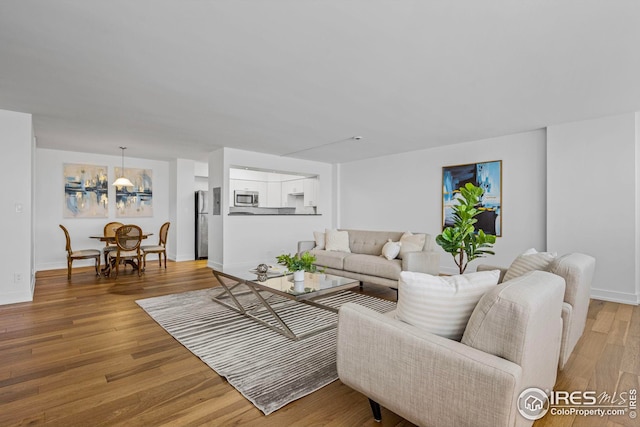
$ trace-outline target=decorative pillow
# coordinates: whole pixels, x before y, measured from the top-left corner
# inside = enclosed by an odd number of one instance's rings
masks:
[[[348,231],[326,230],[325,235],[325,247],[327,251],[351,252],[350,249]]]
[[[398,258],[402,259],[405,253],[410,252],[422,251],[424,247],[426,238],[426,234],[415,234],[415,235],[410,232],[405,232],[400,240],[401,245],[400,252]]]
[[[503,281],[504,282],[520,276],[530,271],[537,270],[545,271],[553,260],[557,257],[557,253],[543,252],[538,252],[533,248],[526,251],[515,259],[506,272]]]
[[[422,273],[403,271],[400,275],[396,318],[407,323],[432,333],[449,339],[460,340],[470,317],[476,305],[484,293],[492,289],[499,282],[500,270],[491,270],[460,275],[448,276],[434,276]]]
[[[315,242],[315,246],[314,249],[323,250],[325,249],[325,234],[324,232],[314,231],[313,233]]]
[[[400,251],[402,243],[398,242],[394,242],[390,239],[388,239],[388,242],[383,246],[381,255],[385,257],[388,261],[397,257]]]

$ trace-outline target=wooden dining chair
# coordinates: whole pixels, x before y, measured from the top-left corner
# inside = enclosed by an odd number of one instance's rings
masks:
[[[143,253],[143,268],[146,268],[146,256],[149,254],[158,254],[159,266],[162,267],[162,257],[164,257],[164,268],[166,269],[167,256],[166,251],[166,247],[168,231],[170,226],[170,222],[165,222],[160,228],[158,245],[145,245],[140,247]]]
[[[117,228],[115,236],[117,249],[112,251],[108,254],[111,266],[111,272],[115,266],[116,276],[117,279],[119,272],[119,265],[124,262],[132,263],[133,267],[138,269],[138,276],[140,276],[142,268],[141,261],[141,253],[140,246],[142,238],[142,231],[140,227],[132,224],[127,224]]]
[[[101,254],[100,250],[94,249],[87,249],[75,251],[72,250],[71,241],[70,236],[68,230],[61,224],[59,225],[65,234],[66,242],[67,260],[68,280],[72,279],[71,278],[71,274],[72,264],[74,260],[83,259],[95,259],[95,269],[98,276],[100,275],[100,262]]]
[[[115,239],[116,230],[120,227],[124,225],[123,223],[119,222],[110,222],[105,225],[103,230],[103,234],[105,238],[111,238]],[[105,265],[108,261],[108,253],[113,250],[117,250],[117,245],[115,244],[115,240],[105,240],[105,246],[102,250],[104,255]]]

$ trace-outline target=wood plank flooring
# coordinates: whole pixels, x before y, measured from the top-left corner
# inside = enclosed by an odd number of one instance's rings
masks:
[[[37,273],[34,302],[0,306],[0,426],[34,425],[77,426],[125,425],[130,426],[172,426],[195,425],[222,426],[414,426],[383,407],[383,421],[379,424],[372,420],[367,398],[338,381],[287,406],[266,417],[231,386],[170,336],[135,304],[134,300],[215,286],[215,280],[205,261],[169,262],[166,270],[151,262],[141,278],[129,268],[116,279],[96,278],[89,268],[74,268],[71,283],[67,282],[65,269]],[[614,391],[637,387],[640,370],[640,311],[638,307],[592,300],[586,331],[565,369],[558,377],[558,388],[572,390],[591,388]],[[535,426],[580,426],[584,425],[631,426],[628,418],[590,419],[570,417],[548,416],[536,422]],[[395,292],[385,287],[366,285],[363,293],[395,300]]]

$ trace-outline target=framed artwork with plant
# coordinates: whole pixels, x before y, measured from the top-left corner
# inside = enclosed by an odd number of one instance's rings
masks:
[[[453,223],[449,226],[445,227],[442,233],[436,237],[436,243],[442,247],[446,252],[451,254],[462,275],[465,271],[469,262],[485,256],[494,254],[492,248],[497,236],[491,234],[487,234],[481,229],[476,228],[481,211],[477,208],[485,190],[468,182],[457,190],[460,196],[456,198],[456,202],[453,208]]]
[[[442,228],[454,226],[455,214],[454,208],[457,204],[457,200],[461,197],[460,188],[469,183],[483,190],[476,206],[478,212],[475,225],[476,230],[481,230],[488,234],[500,237],[502,233],[502,160],[448,166],[443,167],[442,183],[443,187],[442,194]]]

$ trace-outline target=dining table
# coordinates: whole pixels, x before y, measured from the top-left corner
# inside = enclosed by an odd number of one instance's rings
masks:
[[[116,240],[115,236],[106,236],[102,234],[100,235],[89,235],[90,238],[99,240],[106,243],[110,245],[116,245]],[[107,257],[107,253],[105,253],[105,264],[102,270],[102,274],[105,276],[109,276],[111,271],[112,265],[108,261]],[[125,263],[131,265],[135,271],[140,268],[134,260],[126,260]],[[143,240],[153,235],[153,232],[143,232],[141,237]]]

